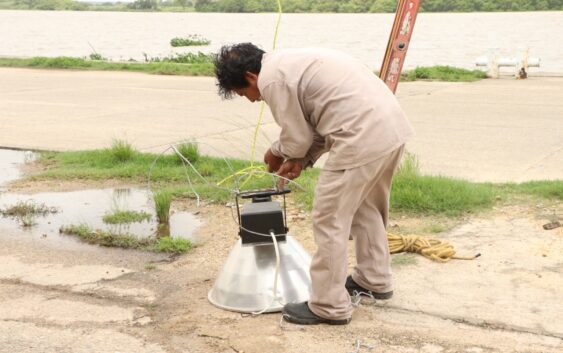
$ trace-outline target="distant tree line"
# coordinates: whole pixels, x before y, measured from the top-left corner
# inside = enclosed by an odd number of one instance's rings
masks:
[[[137,0],[130,2],[87,3],[70,0],[0,0],[0,9],[68,10],[148,11],[188,11],[209,12],[242,12],[246,13],[269,12],[278,12],[278,0]],[[422,0],[422,12],[469,12],[528,11],[563,10],[563,0]],[[288,13],[301,13],[316,12],[343,13],[394,12],[398,1],[394,0],[281,0],[283,12]]]
[[[71,0],[14,0],[13,5],[6,8],[22,9],[45,10],[87,10],[88,6],[87,4]]]
[[[500,11],[530,11],[553,10],[563,10],[563,0],[423,0],[421,10],[428,12],[470,12],[483,11],[487,12]],[[289,13],[314,12],[350,13],[383,12],[394,12],[397,4],[397,0],[282,0],[283,11]],[[195,10],[201,12],[276,12],[278,8],[277,0],[195,0]]]

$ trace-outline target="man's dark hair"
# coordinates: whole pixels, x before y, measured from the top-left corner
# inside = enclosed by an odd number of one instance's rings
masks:
[[[261,62],[264,51],[251,43],[241,43],[239,44],[223,46],[215,57],[214,63],[215,67],[215,75],[218,81],[217,84],[220,96],[226,99],[233,98],[233,89],[247,87],[248,83],[245,77],[247,71],[255,74],[259,74],[261,67]]]

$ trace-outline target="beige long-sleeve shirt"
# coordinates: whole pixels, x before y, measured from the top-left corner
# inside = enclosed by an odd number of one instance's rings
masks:
[[[302,159],[310,166],[325,152],[329,151],[329,156],[324,166],[326,170],[339,170],[357,167],[375,160],[389,153],[405,143],[415,133],[400,106],[396,98],[383,82],[368,69],[365,65],[344,53],[326,49],[297,49],[293,50],[281,50],[264,54],[258,80],[258,88],[264,101],[268,104],[276,121],[281,128],[279,140],[273,143],[271,149],[274,154],[289,159]]]

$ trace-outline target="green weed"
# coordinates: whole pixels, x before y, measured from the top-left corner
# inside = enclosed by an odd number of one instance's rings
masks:
[[[199,160],[200,156],[198,144],[193,142],[188,142],[190,143],[184,143],[177,146],[177,149],[180,154],[191,163],[195,163]],[[179,161],[183,164],[183,159],[178,156]]]
[[[153,192],[153,196],[155,207],[157,217],[159,224],[169,224],[169,219],[170,209],[172,198],[172,193],[168,190],[160,190]]]

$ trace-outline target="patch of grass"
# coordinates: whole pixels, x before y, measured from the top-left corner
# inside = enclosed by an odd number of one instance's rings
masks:
[[[104,223],[111,224],[126,224],[146,221],[150,221],[152,217],[149,213],[143,211],[121,210],[117,210],[109,214],[104,215],[103,218]]]
[[[173,253],[182,253],[190,250],[193,246],[189,240],[164,237],[158,239],[154,237],[140,238],[130,234],[113,233],[108,231],[100,230],[95,230],[85,224],[67,225],[60,228],[60,233],[77,236],[84,241],[91,244],[95,244],[108,247],[117,247],[149,251]]]
[[[453,82],[472,82],[487,78],[487,76],[485,72],[478,70],[470,70],[448,66],[434,66],[432,67],[418,67],[413,70],[407,71],[401,75],[401,80],[406,81],[425,80],[429,80]]]
[[[175,253],[182,253],[187,251],[192,248],[192,243],[187,239],[167,237],[162,237],[157,240],[157,242],[154,246],[154,250],[158,252]]]
[[[495,195],[491,184],[476,183],[440,176],[428,176],[420,175],[416,159],[412,156],[407,156],[394,177],[391,196],[391,206],[393,210],[422,214],[443,214],[449,216],[459,216],[466,212],[472,212],[492,207]]]
[[[530,195],[558,200],[563,200],[563,181],[546,181],[521,184],[501,184],[477,183],[446,177],[421,175],[416,158],[407,156],[393,181],[393,190],[391,194],[391,211],[417,215],[442,215],[455,218],[466,213],[490,209],[495,202],[504,202],[519,195]],[[115,159],[108,150],[53,153],[42,153],[38,162],[46,165],[46,170],[30,177],[35,180],[52,179],[90,179],[94,180],[115,179],[123,179],[131,182],[146,183],[148,172],[156,158],[159,158],[151,172],[150,178],[153,189],[168,189],[173,197],[194,197],[191,189],[186,186],[186,170],[178,161],[178,157],[173,154],[161,156],[147,153],[138,153],[125,163],[115,163]],[[191,170],[187,171],[197,193],[206,200],[224,202],[232,199],[232,193],[212,186],[235,172],[250,166],[250,161],[228,159],[234,170],[229,169],[223,159],[201,155],[193,165],[205,176],[207,182],[202,180]],[[320,170],[315,168],[304,171],[296,181],[307,190],[302,192],[294,188],[294,197],[307,209],[311,209],[313,203],[315,186]],[[272,180],[269,176],[258,179],[253,179],[244,189],[272,188]],[[226,183],[223,187],[234,188],[233,183]]]
[[[112,153],[107,149],[102,150],[65,152],[42,152],[37,161],[47,169],[29,178],[33,180],[56,179],[86,179],[95,180],[120,179],[135,183],[146,183],[149,170],[151,170],[150,179],[152,188],[165,188],[171,191],[174,197],[186,197],[194,195],[186,185],[186,170],[182,164],[178,163],[178,157],[174,154],[160,156],[152,153],[136,153],[131,160],[121,163],[116,163]],[[229,159],[232,169],[227,165],[223,159],[201,155],[194,165],[199,171],[204,171],[207,182],[198,177],[190,168],[187,172],[197,192],[209,200],[220,201],[230,200],[232,196],[229,192],[212,186],[233,173],[249,166],[251,162],[234,159]],[[254,180],[247,185],[248,189],[272,187],[271,178],[264,177]],[[226,188],[234,187],[233,182],[222,185]],[[150,169],[154,162],[154,168]]]
[[[73,235],[77,236],[88,243],[100,245],[108,247],[116,247],[136,249],[144,249],[152,245],[154,241],[148,238],[139,238],[131,234],[114,233],[107,231],[97,229],[96,231],[84,223],[79,225],[73,225],[63,226],[59,229],[60,233]]]
[[[191,142],[187,142],[189,143],[184,143],[177,146],[176,147],[179,153],[192,164],[197,162],[199,160],[200,156],[199,147],[197,143]],[[182,163],[183,163],[183,159],[178,156],[178,160]]]
[[[172,193],[168,190],[159,190],[153,192],[153,197],[155,208],[156,213],[159,224],[169,224],[169,219],[170,209],[172,198]]]
[[[148,270],[154,270],[156,269],[156,265],[152,263],[147,263],[149,264],[145,264],[145,269]]]
[[[45,57],[23,58],[0,58],[0,67],[16,67],[31,68],[54,69],[71,69],[86,70],[109,71],[125,71],[142,72],[152,74],[193,76],[213,76],[213,64],[210,60],[206,60],[201,56],[194,54],[193,57],[189,57],[184,55],[180,57],[175,57],[147,62],[116,62],[97,60],[89,60],[81,58],[69,57]],[[192,58],[193,62],[187,62]]]
[[[134,148],[131,144],[123,140],[115,139],[113,142],[111,147],[109,151],[111,155],[116,161],[120,162],[124,162],[132,160],[138,152]]]
[[[527,182],[519,184],[510,183],[502,185],[502,189],[508,192],[526,194],[544,198],[548,199],[552,199],[563,200],[563,180],[555,180],[551,181],[537,181]]]
[[[398,267],[410,265],[415,265],[418,263],[417,256],[414,254],[395,254],[397,255],[392,255],[392,259],[391,264],[394,267]]]
[[[170,43],[172,47],[196,46],[201,46],[208,45],[212,42],[210,40],[198,34],[191,34],[184,38],[182,38],[176,37],[172,39],[171,39]]]

